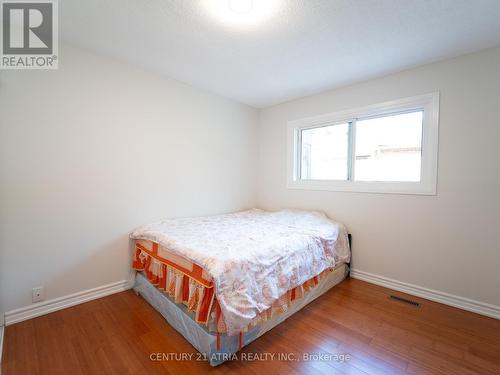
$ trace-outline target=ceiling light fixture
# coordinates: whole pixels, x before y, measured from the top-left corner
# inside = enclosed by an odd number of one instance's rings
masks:
[[[210,15],[224,25],[232,28],[249,27],[259,25],[270,18],[276,12],[283,0],[205,0],[204,3],[206,9]]]

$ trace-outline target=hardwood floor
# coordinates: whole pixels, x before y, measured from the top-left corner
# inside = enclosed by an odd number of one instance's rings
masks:
[[[421,303],[420,309],[389,299],[389,294],[409,296],[357,280],[348,279],[242,350],[245,353],[295,353],[298,359],[305,353],[349,354],[350,358],[344,362],[326,361],[231,361],[215,368],[210,367],[208,363],[188,360],[151,361],[151,353],[196,353],[189,343],[168,325],[161,315],[141,298],[130,291],[120,293],[10,326],[6,327],[2,369],[4,375],[33,374],[192,374],[204,373],[221,374],[235,373],[248,374],[276,373],[301,374],[500,374],[500,321],[414,297],[409,297]]]

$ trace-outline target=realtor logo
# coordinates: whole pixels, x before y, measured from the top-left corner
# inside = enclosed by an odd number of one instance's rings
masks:
[[[2,36],[1,37],[0,68],[5,69],[58,69],[58,53],[57,2],[52,0],[12,1],[2,0],[1,5]]]

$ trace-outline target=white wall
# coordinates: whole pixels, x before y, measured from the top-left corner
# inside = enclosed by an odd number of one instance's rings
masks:
[[[293,207],[324,210],[329,215],[345,223],[353,235],[353,267],[359,270],[490,304],[500,305],[500,237],[498,233],[500,229],[500,48],[430,65],[313,96],[265,109],[260,113],[258,204],[264,208]],[[289,120],[357,107],[435,91],[441,92],[438,188],[437,196],[423,196],[292,190],[286,188],[286,125]]]
[[[256,146],[256,111],[248,107],[199,91],[183,84],[156,76],[116,61],[96,56],[69,46],[62,46],[60,68],[56,71],[3,71],[0,76],[0,295],[0,312],[31,305],[31,291],[34,286],[45,285],[46,300],[129,278],[130,262],[128,234],[134,227],[164,217],[211,214],[236,210],[254,206],[256,198],[255,150]]]

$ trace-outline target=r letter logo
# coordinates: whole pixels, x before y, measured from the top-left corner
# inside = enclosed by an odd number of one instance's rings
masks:
[[[58,65],[57,14],[57,2],[53,0],[33,0],[28,2],[2,0],[1,5],[2,34],[1,41],[0,69],[57,69]]]

